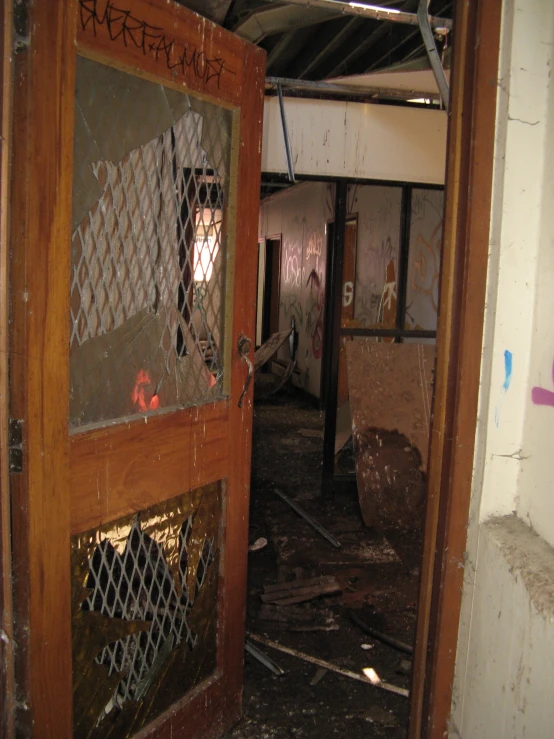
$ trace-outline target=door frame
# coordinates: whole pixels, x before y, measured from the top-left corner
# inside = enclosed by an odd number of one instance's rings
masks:
[[[496,109],[502,4],[495,0],[457,0],[455,10],[455,28],[448,135],[444,230],[441,271],[434,408],[429,457],[424,545],[413,668],[409,739],[442,739],[447,733],[451,706],[461,605],[479,393],[488,259],[496,125]]]
[[[11,516],[9,474],[9,433],[8,384],[9,318],[8,287],[9,231],[10,173],[12,138],[11,126],[13,99],[13,55],[11,51],[13,43],[13,6],[11,0],[0,0],[0,15],[3,25],[0,35],[0,62],[2,89],[0,104],[0,236],[0,564],[0,628],[2,632],[0,643],[0,735],[12,739],[15,735],[14,715],[15,693],[14,660],[11,534]]]
[[[11,284],[20,286],[11,292],[12,328],[9,344],[10,374],[19,380],[10,387],[10,415],[23,421],[23,470],[10,478],[13,567],[14,577],[14,623],[17,628],[15,662],[17,681],[17,724],[22,734],[55,739],[72,736],[71,590],[70,543],[72,498],[70,494],[69,378],[54,359],[69,354],[70,253],[58,245],[71,244],[72,146],[76,50],[100,61],[106,58],[114,65],[218,101],[237,110],[240,131],[231,157],[239,157],[236,188],[240,193],[230,228],[238,231],[233,279],[233,318],[229,341],[230,401],[225,401],[232,427],[244,423],[251,429],[252,386],[240,409],[237,402],[245,382],[246,366],[235,342],[240,332],[252,337],[255,319],[252,301],[236,301],[237,296],[254,294],[260,170],[265,52],[177,4],[171,8],[171,27],[179,17],[187,29],[188,63],[170,69],[166,46],[158,55],[149,47],[134,44],[114,48],[105,28],[92,42],[87,36],[79,9],[87,15],[97,5],[91,0],[25,3],[14,64],[13,171],[20,175],[12,180],[10,244],[2,240],[2,260],[10,259]],[[239,719],[241,706],[246,586],[249,465],[230,465],[228,485],[233,491],[233,505],[223,505],[224,528],[234,534],[226,537],[222,568],[224,575],[219,620],[226,619],[225,635],[219,630],[218,670],[207,695],[197,689],[141,731],[140,737],[160,728],[159,737],[179,733],[186,725],[186,715],[193,713],[207,726],[201,737],[218,736],[224,718]],[[206,67],[205,47],[224,57],[234,77],[217,88]],[[229,459],[250,459],[251,434],[230,434],[225,449]],[[159,20],[168,10],[164,2],[143,1],[146,21]],[[5,698],[14,700],[13,688],[5,687]],[[2,282],[2,302],[8,299],[6,284]],[[7,495],[7,486],[2,479],[2,496]],[[217,679],[222,669],[226,680]]]
[[[496,94],[497,75],[501,6],[493,0],[466,3],[458,0],[456,11],[457,40],[454,51],[446,200],[445,244],[449,244],[449,270],[443,269],[439,322],[440,360],[437,366],[437,395],[442,401],[436,404],[430,463],[429,500],[413,682],[410,737],[442,737],[450,712],[452,682],[461,599],[461,580],[463,571],[459,566],[465,546],[472,469],[476,411],[480,366],[491,195]],[[2,532],[9,531],[9,492],[7,488],[7,445],[2,443],[0,465]],[[2,0],[2,16],[4,20],[4,49],[11,48],[11,2]],[[5,230],[5,213],[2,209],[0,270],[6,269],[9,248]],[[11,598],[11,569],[3,551],[3,594]],[[6,382],[7,335],[4,331],[1,335],[0,379]],[[14,699],[12,682],[5,680],[2,685],[3,704],[6,709]],[[0,311],[7,307],[5,271],[0,284]],[[2,160],[2,208],[5,208],[6,164]],[[7,434],[7,413],[4,407],[0,421],[3,442]],[[4,600],[4,630],[11,625]],[[3,80],[11,77],[3,54]],[[487,39],[475,51],[475,38]],[[9,141],[4,137],[2,152],[9,151]],[[448,433],[441,444],[439,434],[441,430]],[[51,27],[55,35],[57,17]],[[466,300],[470,286],[472,299]]]

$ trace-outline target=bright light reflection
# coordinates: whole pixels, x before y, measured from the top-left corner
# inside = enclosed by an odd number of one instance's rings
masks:
[[[378,6],[364,4],[362,3],[350,2],[349,5],[350,7],[366,9],[372,10],[380,12],[385,12],[391,14],[399,14],[401,11],[397,9],[385,8]]]
[[[381,683],[381,679],[373,668],[369,667],[363,669],[363,673],[370,681],[374,685],[378,685]]]
[[[213,265],[218,251],[218,247],[215,243],[215,237],[211,235],[206,235],[196,240],[195,244],[194,267],[194,280],[197,282],[209,282],[211,278],[213,270]]]

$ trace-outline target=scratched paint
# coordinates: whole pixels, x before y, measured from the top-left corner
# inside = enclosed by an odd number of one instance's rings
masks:
[[[547,406],[554,407],[554,391],[538,386],[534,386],[532,389],[531,397],[534,404],[537,405],[543,405]],[[552,368],[552,382],[554,386],[554,362]]]

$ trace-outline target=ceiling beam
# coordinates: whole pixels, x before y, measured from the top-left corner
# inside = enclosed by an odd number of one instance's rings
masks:
[[[310,26],[336,18],[340,18],[343,14],[340,10],[300,7],[293,7],[287,6],[263,8],[251,13],[236,25],[233,30],[236,34],[249,41],[258,44],[266,37],[280,33],[287,33],[302,27]]]
[[[314,94],[337,95],[343,97],[360,97],[386,98],[400,100],[409,100],[413,98],[434,99],[439,97],[438,89],[435,93],[427,91],[400,89],[371,86],[351,85],[340,82],[311,81],[276,77],[266,77],[265,86],[267,90],[275,90],[279,84],[284,91],[291,90],[316,93]]]
[[[350,52],[341,57],[339,63],[327,71],[325,77],[331,78],[337,76],[352,74],[351,65],[363,56],[390,31],[391,25],[385,22],[380,24],[372,33],[366,33],[365,36],[356,43],[357,39],[353,39]]]
[[[296,63],[296,76],[301,79],[305,78],[309,76],[315,77],[319,76],[316,71],[320,65],[340,48],[351,36],[358,27],[363,23],[363,19],[354,17],[344,18],[344,22],[341,28],[337,30],[338,23],[333,24],[326,28],[322,28],[315,45],[305,49],[299,57]]]
[[[313,9],[317,8],[338,11],[347,15],[356,15],[377,20],[383,20],[411,25],[415,26],[419,26],[417,14],[358,2],[344,2],[337,0],[286,0],[288,4],[300,6]],[[448,31],[452,29],[452,19],[429,16],[429,22],[432,29],[439,30],[444,30]],[[270,2],[281,2],[281,0],[270,0]]]

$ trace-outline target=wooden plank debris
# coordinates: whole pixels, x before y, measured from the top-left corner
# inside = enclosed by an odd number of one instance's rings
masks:
[[[374,629],[361,620],[352,610],[349,613],[350,618],[363,632],[384,643],[404,653],[411,655],[413,654],[413,647],[410,645],[397,639]]]
[[[405,689],[381,680],[372,668],[365,668],[364,672],[372,675],[371,679],[364,674],[358,673],[339,667],[332,663],[307,654],[273,641],[267,638],[253,633],[249,633],[250,639],[269,647],[295,657],[316,665],[322,668],[352,679],[405,697],[409,697],[409,691]]]
[[[262,602],[285,606],[305,602],[323,595],[327,595],[341,592],[341,587],[334,576],[322,576],[320,577],[283,583],[264,587],[264,594],[260,596]]]
[[[263,604],[258,614],[258,619],[262,621],[270,622],[272,627],[280,630],[284,630],[292,632],[315,632],[319,631],[324,632],[339,630],[339,626],[335,619],[334,615],[329,609],[323,608],[319,608],[316,610],[306,609],[300,606],[281,606],[270,604]]]
[[[268,340],[258,349],[255,351],[254,360],[254,368],[256,372],[274,355],[290,335],[291,329],[290,329],[272,334]]]
[[[279,490],[274,490],[275,493],[303,518],[322,536],[336,548],[341,548],[341,543],[333,536],[320,524],[297,504]]]

